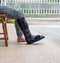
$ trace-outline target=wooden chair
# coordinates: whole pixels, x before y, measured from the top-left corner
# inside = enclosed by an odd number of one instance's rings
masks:
[[[4,14],[0,14],[0,20],[2,24],[2,27],[3,31],[4,32],[0,33],[1,36],[3,33],[4,37],[2,38],[0,38],[0,40],[5,40],[5,44],[7,48],[8,46],[8,35],[7,31],[6,20],[5,22],[6,15]]]

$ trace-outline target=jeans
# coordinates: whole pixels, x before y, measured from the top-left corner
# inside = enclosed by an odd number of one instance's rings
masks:
[[[16,11],[18,10],[5,6],[0,6],[0,14],[6,14],[7,18],[15,19],[15,24],[16,32],[18,36],[22,36],[23,34],[22,30],[20,29],[19,25],[16,20],[17,19],[21,19],[19,18],[24,17],[23,13],[20,11]]]
[[[20,27],[19,28],[19,23],[18,25],[17,21],[15,21],[15,27],[17,36],[22,36],[23,34],[23,33]]]

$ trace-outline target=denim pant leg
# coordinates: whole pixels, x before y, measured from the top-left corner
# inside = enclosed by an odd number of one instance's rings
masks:
[[[2,14],[6,14],[7,18],[14,19],[20,19],[18,18],[24,17],[23,13],[19,11],[18,11],[15,9],[5,6],[0,6],[0,13]],[[23,33],[21,30],[19,25],[17,21],[15,21],[16,32],[18,36],[19,34],[21,36]]]
[[[23,33],[20,27],[19,26],[19,25],[15,19],[15,27],[17,36],[22,36],[23,34]]]

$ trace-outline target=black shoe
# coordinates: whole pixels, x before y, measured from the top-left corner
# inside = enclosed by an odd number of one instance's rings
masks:
[[[43,39],[44,38],[46,37],[41,35],[42,36],[38,35],[35,35],[37,36],[32,36],[30,40],[27,40],[27,44],[31,44],[35,42]]]
[[[17,23],[18,23],[21,29],[24,34],[25,38],[27,42],[27,44],[31,44],[44,38],[46,38],[44,36],[36,35],[37,36],[32,36],[31,31],[30,33],[29,27],[25,19],[25,17],[23,17],[18,19],[17,18]]]

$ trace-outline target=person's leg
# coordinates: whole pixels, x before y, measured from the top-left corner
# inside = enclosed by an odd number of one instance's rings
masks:
[[[17,42],[25,42],[26,41],[22,31],[21,28],[20,28],[18,23],[17,22],[16,20],[15,22],[15,26],[17,37]]]
[[[5,6],[0,6],[0,13],[2,14],[6,14],[7,18],[12,19],[16,19],[22,17],[20,16],[25,16],[23,14],[15,9]],[[16,23],[16,27],[17,35],[18,39],[19,39],[21,40],[19,40],[17,41],[21,41],[22,38],[23,40],[24,39],[23,36],[22,37],[22,32],[19,26],[18,25],[17,21]],[[24,41],[25,41],[26,40],[24,40]]]
[[[25,17],[20,17],[22,18],[18,18],[17,21],[24,34],[25,38],[27,42],[27,44],[31,44],[44,38],[46,37],[38,35],[34,36],[32,35],[29,29],[29,27],[25,19]]]
[[[28,44],[31,44],[35,42],[44,38],[44,36],[40,36],[40,35],[33,36],[30,31],[27,23],[23,14],[24,13],[19,12],[16,10],[12,8],[6,7],[7,6],[1,7],[0,5],[0,10],[2,10],[1,14],[2,13],[5,13],[7,17],[7,18],[11,18],[16,19],[19,25],[19,26],[22,30],[24,34],[26,40]]]

